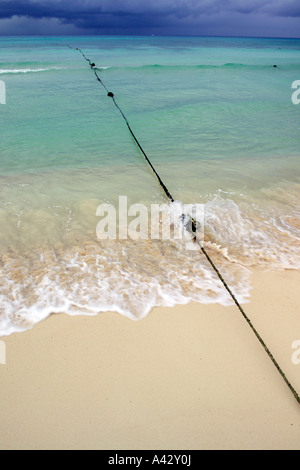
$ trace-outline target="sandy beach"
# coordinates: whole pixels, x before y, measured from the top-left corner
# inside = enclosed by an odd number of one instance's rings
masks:
[[[107,313],[92,317],[73,317],[63,314],[53,315],[29,331],[2,338],[6,348],[6,365],[0,365],[1,449],[145,449],[149,450],[178,449],[300,449],[300,406],[297,402],[236,307],[195,304],[171,308],[157,308],[144,320],[135,322],[114,313]],[[275,272],[256,272],[252,274],[253,291],[250,303],[245,305],[246,311],[296,390],[300,393],[300,365],[292,363],[292,343],[300,338],[299,270]]]

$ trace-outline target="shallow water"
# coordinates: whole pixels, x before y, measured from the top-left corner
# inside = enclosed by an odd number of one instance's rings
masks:
[[[300,232],[299,107],[291,103],[291,83],[299,78],[300,40],[286,40],[211,38],[0,38],[0,79],[6,82],[7,104],[0,106],[1,151],[0,204],[0,334],[4,335],[30,327],[53,312],[96,314],[102,311],[114,310],[133,319],[143,318],[156,305],[172,305],[189,301],[231,303],[226,292],[198,251],[187,250],[186,240],[151,239],[151,227],[145,240],[98,240],[96,231],[98,223],[97,208],[105,203],[114,206],[118,215],[119,196],[127,196],[129,205],[140,203],[150,211],[151,204],[164,204],[168,202],[153,173],[134,143],[120,115],[79,53],[68,48],[67,44],[81,48],[102,69],[101,78],[113,92],[145,150],[176,201],[204,206],[203,226],[205,245],[241,302],[249,300],[251,293],[249,269],[254,266],[264,269],[298,269],[300,262],[299,238]],[[178,202],[164,210],[176,216],[181,215]],[[128,215],[129,222],[135,219]]]

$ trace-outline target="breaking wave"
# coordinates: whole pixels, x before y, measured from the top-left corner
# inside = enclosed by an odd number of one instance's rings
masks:
[[[26,74],[35,73],[48,72],[54,70],[60,70],[63,68],[61,67],[51,67],[49,68],[38,68],[34,69],[30,68],[16,69],[0,69],[0,75],[15,74]]]

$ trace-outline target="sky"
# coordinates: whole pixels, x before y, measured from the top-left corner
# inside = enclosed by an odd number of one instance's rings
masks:
[[[300,38],[300,0],[0,0],[0,35],[135,35],[180,35],[225,36],[279,37]]]

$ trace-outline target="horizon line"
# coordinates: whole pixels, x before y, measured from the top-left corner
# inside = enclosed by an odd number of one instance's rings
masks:
[[[189,35],[185,34],[121,34],[123,33],[115,34],[1,34],[0,32],[0,37],[38,37],[102,37],[184,37],[219,38],[224,38],[247,39],[274,39],[295,40],[299,40],[300,37],[269,36],[254,36],[224,35],[199,35],[193,34]]]

